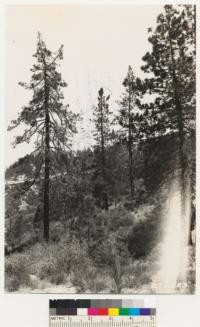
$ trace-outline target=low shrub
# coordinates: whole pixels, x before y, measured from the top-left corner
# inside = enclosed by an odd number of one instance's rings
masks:
[[[137,260],[133,263],[128,265],[125,270],[123,278],[123,287],[128,288],[134,288],[135,290],[143,288],[141,287],[143,286],[151,283],[152,272],[150,268],[151,267],[149,262],[147,260],[145,261],[141,260]]]
[[[87,257],[85,257],[84,260],[81,265],[78,265],[74,267],[71,280],[73,285],[77,287],[78,291],[83,292],[87,290],[88,288],[93,289],[94,287],[93,282],[94,284],[94,280],[97,276],[97,269],[92,265],[91,260]]]
[[[10,292],[14,292],[18,290],[21,285],[20,286],[20,282],[19,279],[18,279],[13,276],[14,277],[6,276],[5,277],[5,289]]]
[[[109,286],[109,282],[106,277],[107,276],[100,276],[95,280],[94,287],[94,293],[99,293],[106,290]]]
[[[33,247],[30,252],[30,256],[32,260],[32,273],[42,280],[46,279],[50,282],[58,285],[64,283],[72,271],[77,267],[81,267],[85,258],[87,254],[85,247],[85,245],[81,245],[77,240],[73,239],[63,239],[57,243],[54,242],[39,244]]]
[[[110,285],[109,277],[108,273],[104,272],[103,270],[98,268],[95,266],[93,261],[87,257],[84,258],[84,263],[81,265],[76,267],[73,271],[71,280],[73,285],[77,287],[77,291],[80,292],[86,292],[98,293],[105,290],[110,288],[109,283]]]
[[[29,257],[26,255],[19,254],[15,254],[13,255],[8,257],[5,261],[5,287],[8,291],[12,292],[16,291],[22,286],[28,286],[28,288],[31,284],[29,273],[29,269],[30,265]]]
[[[56,274],[58,269],[57,269],[55,264],[56,262],[52,257],[52,260],[48,262],[39,263],[37,269],[38,272],[37,275],[41,280],[47,279],[51,278],[51,276]]]
[[[64,272],[60,271],[61,272],[56,272],[56,274],[51,275],[50,278],[50,282],[57,285],[62,284],[64,283],[66,279],[65,276]]]

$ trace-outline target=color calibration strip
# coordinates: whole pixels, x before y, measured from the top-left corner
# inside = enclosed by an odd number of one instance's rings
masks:
[[[82,299],[78,300],[50,300],[49,305],[49,327],[121,327],[156,327],[156,316],[155,301],[145,298],[145,301],[141,299],[136,299],[132,300],[128,299],[98,299],[86,300]]]
[[[50,300],[49,306],[51,311],[49,312],[50,316],[156,316],[156,308],[144,308],[144,300],[125,300],[127,299],[120,300],[116,299],[112,300],[111,299],[105,300],[100,299],[98,300]]]

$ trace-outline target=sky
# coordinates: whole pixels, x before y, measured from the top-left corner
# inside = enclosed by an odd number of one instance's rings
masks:
[[[32,94],[17,84],[21,81],[29,83],[31,75],[30,69],[35,61],[33,55],[36,50],[37,31],[40,31],[47,46],[51,51],[56,51],[62,43],[64,47],[64,58],[60,63],[59,69],[68,85],[64,90],[64,104],[69,104],[72,111],[77,112],[82,112],[84,117],[82,125],[87,132],[77,134],[74,140],[74,149],[90,146],[92,138],[90,120],[92,116],[92,111],[97,102],[97,94],[100,87],[104,87],[106,93],[111,95],[110,107],[111,111],[116,112],[118,108],[116,103],[123,91],[122,83],[128,69],[128,65],[132,65],[135,75],[144,76],[140,68],[143,64],[142,59],[146,52],[150,50],[150,44],[148,40],[148,27],[156,27],[156,17],[162,12],[163,7],[159,5],[103,6],[93,5],[27,5],[8,5],[6,13],[6,112],[6,126],[8,126],[11,120],[16,118],[22,106],[28,104]],[[33,150],[32,143],[19,145],[14,150],[11,144],[14,140],[14,135],[21,135],[24,127],[20,127],[10,132],[6,132],[6,167]]]

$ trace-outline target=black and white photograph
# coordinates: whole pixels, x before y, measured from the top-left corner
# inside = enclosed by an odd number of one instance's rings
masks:
[[[5,281],[5,293],[38,293],[133,294],[194,294],[196,283],[196,193],[195,189],[196,181],[196,7],[192,4],[169,4],[163,5],[71,5],[51,4],[7,5],[5,21],[6,26],[5,47],[6,54],[5,71]]]

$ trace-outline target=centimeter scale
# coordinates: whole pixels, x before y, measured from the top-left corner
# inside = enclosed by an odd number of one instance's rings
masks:
[[[156,327],[156,311],[155,307],[144,306],[144,300],[126,300],[112,299],[106,300],[101,299],[99,300],[50,300],[49,321],[49,327]]]
[[[88,316],[50,316],[49,325],[51,327],[156,327],[156,321],[155,316],[151,316],[125,317],[119,316],[115,317],[105,316],[96,316],[92,317]]]

